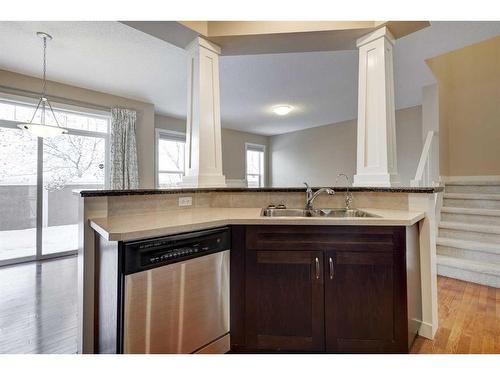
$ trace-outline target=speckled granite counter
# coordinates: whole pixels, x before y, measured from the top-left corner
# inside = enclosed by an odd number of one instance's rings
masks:
[[[74,193],[84,197],[116,196],[137,195],[177,194],[202,193],[207,193],[218,192],[222,193],[257,192],[277,193],[296,192],[304,192],[305,194],[306,189],[302,187],[272,187],[268,188],[186,188],[164,189],[145,189],[123,190],[74,190]],[[373,192],[396,193],[421,193],[426,194],[442,192],[444,187],[349,187],[341,186],[332,188],[337,192],[343,192],[347,191],[356,192]],[[314,191],[319,187],[313,187]]]
[[[408,226],[412,225],[424,218],[424,212],[417,212],[397,210],[369,209],[361,209],[380,217],[306,217],[261,217],[261,208],[193,208],[166,212],[162,212],[134,215],[109,216],[90,220],[90,226],[105,239],[111,241],[124,241],[155,237],[210,228],[225,225],[238,224],[257,225],[385,225]]]

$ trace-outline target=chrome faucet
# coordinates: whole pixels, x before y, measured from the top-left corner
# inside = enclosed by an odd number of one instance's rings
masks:
[[[317,190],[314,194],[310,186],[305,182],[304,181],[304,185],[306,186],[306,199],[305,210],[312,210],[313,208],[313,203],[316,197],[320,194],[324,192],[325,192],[330,195],[336,194],[334,190],[330,188],[321,188]]]
[[[345,201],[345,206],[346,210],[350,210],[351,208],[352,203],[353,199],[352,194],[349,190],[350,181],[349,177],[345,174],[343,173],[339,173],[337,176],[335,183],[336,185],[338,178],[342,176],[346,178],[347,183],[346,188],[347,188],[346,192]]]

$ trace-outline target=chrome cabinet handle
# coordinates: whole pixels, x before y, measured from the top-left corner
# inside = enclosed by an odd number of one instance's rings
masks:
[[[334,275],[334,265],[333,260],[330,256],[329,258],[329,276],[331,280],[333,279]]]
[[[316,279],[320,280],[320,275],[319,258],[317,257],[315,258],[316,274]]]

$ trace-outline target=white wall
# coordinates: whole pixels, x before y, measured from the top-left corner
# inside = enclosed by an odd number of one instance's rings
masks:
[[[271,186],[301,186],[304,181],[316,186],[334,185],[337,173],[344,173],[352,178],[356,168],[356,120],[347,121],[280,135],[272,136],[270,141],[271,155]],[[409,185],[409,181],[414,176],[422,148],[422,121],[421,106],[396,111],[397,156],[398,170],[403,185]]]

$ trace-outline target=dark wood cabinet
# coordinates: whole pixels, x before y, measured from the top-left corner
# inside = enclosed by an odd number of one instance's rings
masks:
[[[319,251],[283,251],[255,250],[246,252],[246,267],[245,271],[246,285],[246,319],[247,323],[246,334],[246,341],[249,348],[257,350],[296,351],[322,351],[324,347],[324,306],[323,273],[323,253]]]
[[[419,278],[415,263],[418,259],[418,246],[406,246],[406,227],[343,226],[268,226],[233,226],[231,262],[231,347],[233,352],[274,352],[279,351],[298,352],[361,353],[406,353],[418,327],[421,311],[419,297],[409,296],[413,291],[407,288],[407,277]],[[412,289],[418,289],[419,280],[411,280]]]
[[[399,332],[401,323],[399,317],[398,307],[404,302],[398,292],[402,280],[394,266],[399,260],[399,255],[385,252],[343,252],[327,251],[326,258],[328,269],[325,284],[325,329],[326,351],[331,352],[392,352],[407,351],[406,342],[398,342]]]

